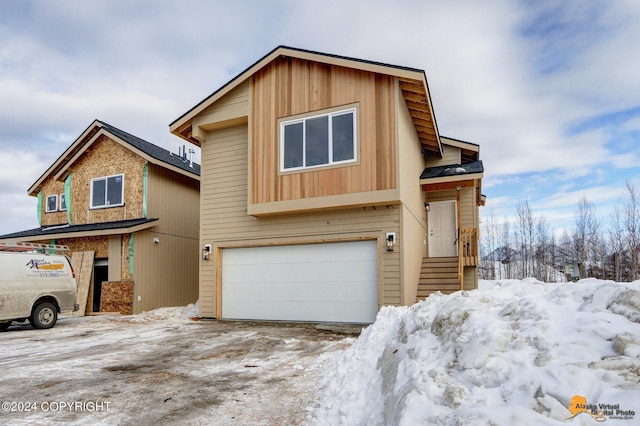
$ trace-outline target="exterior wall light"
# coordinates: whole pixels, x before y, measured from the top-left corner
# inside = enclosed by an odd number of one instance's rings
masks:
[[[203,249],[202,252],[202,260],[209,260],[210,255],[212,246],[210,245],[212,244],[205,244]]]
[[[394,251],[394,247],[396,238],[395,239],[396,235],[395,232],[391,232],[386,234],[386,252],[390,252]]]

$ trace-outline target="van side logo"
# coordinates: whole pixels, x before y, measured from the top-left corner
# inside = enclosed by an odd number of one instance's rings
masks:
[[[32,269],[52,271],[60,270],[64,268],[64,263],[58,262],[51,262],[44,259],[32,259],[25,265]]]

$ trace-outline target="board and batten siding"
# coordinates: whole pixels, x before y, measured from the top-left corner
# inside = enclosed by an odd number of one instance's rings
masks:
[[[200,257],[199,236],[199,181],[150,163],[148,178],[148,217],[160,218],[158,224],[152,228],[134,233],[134,291],[133,309],[136,314],[160,306],[181,306],[196,302],[198,298],[198,261]],[[124,246],[125,251],[128,256],[128,247]],[[155,243],[153,238],[157,238],[159,242]]]
[[[252,142],[250,156],[251,175],[249,204],[257,204],[395,189],[397,185],[394,111],[395,105],[394,91],[395,81],[393,77],[369,72],[285,57],[280,57],[253,75],[251,94],[250,130]],[[324,111],[340,106],[357,108],[357,163],[336,167],[330,167],[300,172],[279,173],[279,120],[301,114]]]
[[[383,243],[385,232],[401,232],[398,205],[386,205],[290,215],[281,215],[258,218],[247,214],[248,182],[248,126],[241,125],[207,132],[206,139],[202,145],[201,204],[200,212],[201,224],[200,245],[213,244],[213,250],[210,260],[200,260],[200,315],[204,317],[218,317],[218,298],[221,275],[221,254],[223,248],[261,246],[280,244],[296,244],[369,239],[378,240],[379,258],[378,274],[379,284],[379,305],[398,305],[402,303],[400,291],[400,248],[393,252],[385,252]]]

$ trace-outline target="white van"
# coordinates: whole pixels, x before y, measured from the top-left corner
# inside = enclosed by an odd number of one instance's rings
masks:
[[[13,321],[24,321],[28,319],[32,326],[37,329],[45,329],[53,327],[57,321],[58,314],[65,311],[75,311],[79,309],[76,301],[76,287],[75,274],[68,258],[61,254],[44,254],[48,252],[57,252],[68,249],[66,246],[29,243],[0,243],[0,330],[6,330]],[[36,250],[45,251],[45,253],[34,251]]]

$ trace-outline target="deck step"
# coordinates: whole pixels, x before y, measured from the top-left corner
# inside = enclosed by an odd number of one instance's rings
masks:
[[[423,300],[431,294],[438,291],[445,294],[449,294],[459,290],[460,286],[458,275],[458,265],[459,259],[456,257],[446,257],[444,258],[424,258],[422,264],[416,300]]]

